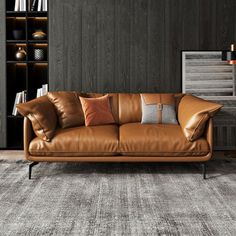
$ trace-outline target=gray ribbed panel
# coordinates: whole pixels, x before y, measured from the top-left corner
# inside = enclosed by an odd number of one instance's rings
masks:
[[[183,91],[187,93],[191,93],[198,96],[231,96],[235,95],[234,92],[233,67],[226,62],[221,60],[221,51],[213,52],[198,52],[183,52]]]
[[[221,51],[186,51],[182,53],[182,90],[186,93],[190,93],[208,100],[222,104],[224,106],[214,119],[214,150],[232,150],[236,149],[236,106],[235,75],[234,77],[235,72],[234,67],[226,62],[221,60]]]

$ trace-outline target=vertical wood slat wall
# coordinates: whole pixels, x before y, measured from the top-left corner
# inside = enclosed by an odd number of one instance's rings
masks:
[[[236,90],[235,92],[236,81],[235,66],[230,65],[225,61],[221,61],[221,51],[201,51],[203,52],[195,51],[184,51],[182,54],[182,69],[183,73],[182,82],[182,90],[186,93],[190,93],[208,100],[210,101],[217,102],[224,105],[220,112],[216,116],[214,119],[214,150],[236,150]]]
[[[49,24],[50,36],[50,56],[49,60],[52,65],[49,70],[50,90],[80,90],[92,92],[181,92],[181,50],[218,50],[227,49],[232,42],[236,42],[236,14],[232,13],[236,11],[236,0],[230,0],[62,0],[50,0]]]

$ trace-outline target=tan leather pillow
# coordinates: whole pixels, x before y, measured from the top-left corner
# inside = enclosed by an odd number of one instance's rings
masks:
[[[50,141],[51,139],[54,135],[57,124],[57,118],[55,110],[53,104],[48,100],[47,96],[43,96],[25,103],[17,104],[17,108],[20,114],[26,117],[32,122],[32,126],[35,133],[38,137],[45,141]]]
[[[83,111],[84,112],[85,124],[87,126],[97,125],[110,124],[115,123],[115,121],[111,111],[110,103],[109,99],[109,95],[104,95],[104,96],[97,98],[85,98],[80,96],[79,98],[81,102]]]
[[[58,92],[49,92],[48,95],[49,100],[54,104],[58,117],[59,123],[62,128],[67,128],[71,127],[84,125],[84,117],[80,101],[78,97],[78,93],[76,92],[62,91]]]
[[[210,117],[213,117],[222,107],[222,105],[204,100],[200,98],[196,97],[192,95],[185,95],[181,100],[179,104],[178,113],[178,120],[186,137],[189,141],[193,141],[197,139],[203,134],[205,127],[206,123]]]

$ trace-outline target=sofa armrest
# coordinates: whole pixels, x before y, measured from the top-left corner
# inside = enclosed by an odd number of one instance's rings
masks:
[[[180,102],[178,112],[178,120],[186,138],[190,141],[193,141],[197,139],[204,134],[206,124],[210,118],[211,118],[221,109],[222,105],[199,98],[189,94],[183,97]]]
[[[29,145],[31,141],[35,136],[32,126],[31,122],[26,116],[24,119],[24,148],[25,158],[28,159],[29,153]]]

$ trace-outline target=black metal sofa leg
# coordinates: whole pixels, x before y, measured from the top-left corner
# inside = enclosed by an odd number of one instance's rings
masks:
[[[40,162],[32,162],[31,164],[30,162],[29,169],[29,179],[31,179],[32,167],[38,164]]]
[[[206,163],[202,163],[203,179],[206,179]]]

